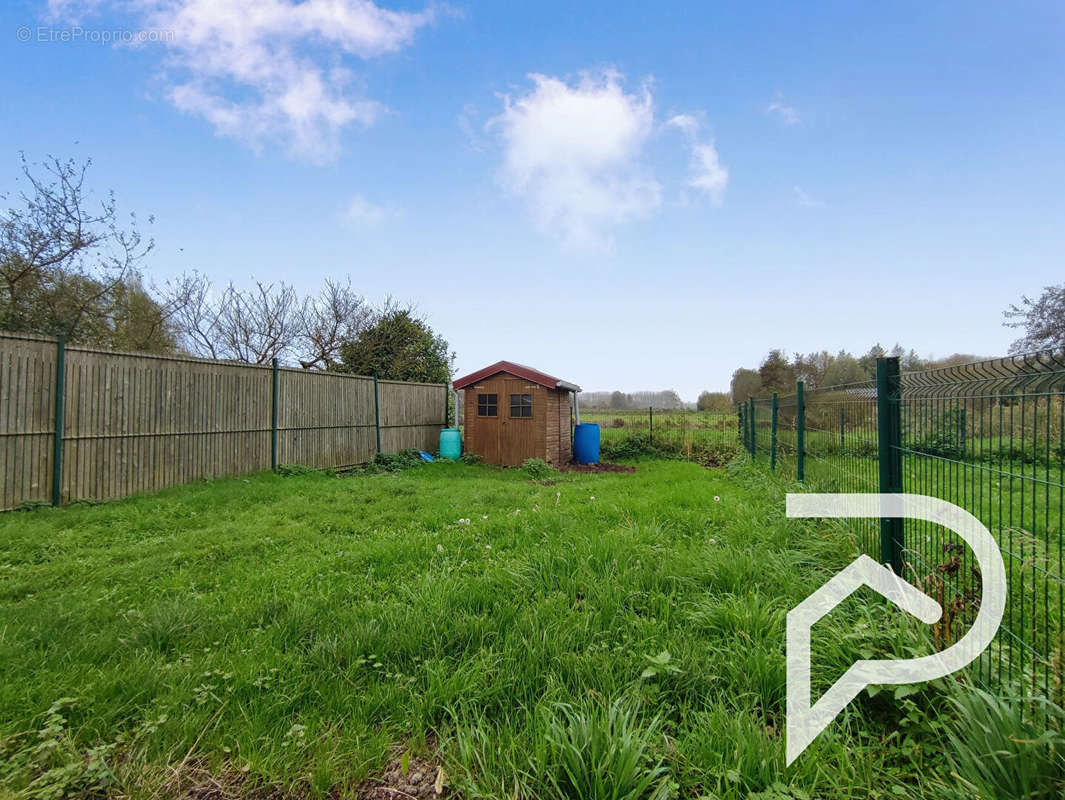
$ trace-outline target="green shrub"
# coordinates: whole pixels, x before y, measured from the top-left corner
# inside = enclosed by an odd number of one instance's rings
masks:
[[[676,459],[682,455],[679,448],[667,443],[653,442],[647,434],[637,434],[619,440],[603,443],[601,447],[601,458],[606,461],[623,460],[637,460],[641,458],[653,458]]]
[[[481,456],[477,454],[468,452],[464,453],[460,456],[461,463],[470,464],[475,464],[479,463],[483,460]]]
[[[381,453],[376,456],[373,463],[374,466],[386,472],[397,472],[417,467],[425,463],[421,458],[418,450],[414,449],[407,449],[398,453],[390,454]]]
[[[552,466],[542,459],[538,458],[529,458],[524,461],[522,465],[522,470],[531,478],[535,480],[543,480],[553,475],[556,471]]]
[[[283,464],[277,466],[276,474],[282,477],[292,477],[306,475],[316,471],[308,466],[293,464]]]

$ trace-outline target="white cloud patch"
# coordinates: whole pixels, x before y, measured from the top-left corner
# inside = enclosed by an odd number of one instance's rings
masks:
[[[796,200],[800,206],[807,208],[822,208],[825,204],[821,201],[816,199],[797,184],[793,188]]]
[[[693,115],[681,114],[672,117],[666,124],[681,130],[685,134],[691,146],[691,164],[688,185],[704,193],[711,203],[718,206],[722,205],[729,178],[728,170],[721,163],[713,140],[699,140],[701,125]]]
[[[503,150],[502,180],[508,189],[525,199],[538,226],[571,247],[604,251],[612,246],[612,230],[624,223],[651,215],[662,203],[662,186],[647,161],[647,145],[657,131],[653,97],[649,80],[633,91],[625,91],[621,74],[608,70],[583,73],[575,83],[540,74],[529,75],[533,87],[523,94],[503,97],[503,111],[486,126],[498,134]],[[700,163],[690,182],[719,199],[728,175],[720,166],[712,143],[694,144],[699,123],[692,117],[677,115],[666,123],[683,129],[692,124],[693,158]]]
[[[782,95],[779,91],[772,102],[770,102],[766,108],[766,113],[776,116],[783,123],[788,126],[792,126],[800,123],[800,116],[798,110],[794,107],[784,102]]]
[[[361,195],[354,195],[349,201],[343,212],[342,217],[347,224],[358,227],[367,228],[374,227],[395,216],[395,212],[390,208],[373,203]]]
[[[573,87],[557,78],[533,73],[533,88],[524,95],[504,98],[504,112],[489,122],[489,128],[498,130],[504,146],[503,178],[509,188],[526,199],[538,225],[574,247],[600,249],[610,247],[609,229],[620,223],[648,215],[661,203],[661,187],[640,164],[641,153],[654,128],[653,98],[647,84],[634,93],[626,93],[616,72],[585,73]]]
[[[132,12],[134,24],[144,30],[173,32],[157,45],[167,48],[166,96],[178,109],[209,121],[218,134],[240,140],[258,148],[273,141],[283,144],[293,156],[320,163],[334,159],[339,151],[342,132],[351,125],[369,126],[382,114],[383,106],[353,88],[353,74],[340,63],[346,55],[365,60],[399,51],[411,42],[416,32],[433,19],[432,9],[419,12],[392,11],[365,0],[132,0],[108,4]],[[70,0],[51,0],[52,14],[73,19],[88,11],[98,10],[102,3]]]

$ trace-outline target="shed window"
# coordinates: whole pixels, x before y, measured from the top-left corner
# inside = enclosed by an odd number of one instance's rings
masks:
[[[515,418],[532,418],[532,394],[510,394],[510,417]]]
[[[478,401],[477,408],[479,417],[497,417],[498,395],[494,394],[478,394]]]

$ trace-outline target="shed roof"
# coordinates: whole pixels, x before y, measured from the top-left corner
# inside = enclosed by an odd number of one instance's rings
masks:
[[[580,386],[560,379],[530,367],[512,362],[503,360],[453,381],[453,388],[457,390],[466,388],[476,382],[504,372],[538,384],[550,389],[559,389],[577,392],[581,391]]]

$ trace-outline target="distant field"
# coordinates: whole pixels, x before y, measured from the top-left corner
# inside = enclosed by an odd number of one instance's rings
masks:
[[[738,448],[738,422],[735,414],[717,414],[695,411],[665,411],[655,410],[652,416],[647,409],[618,411],[614,410],[585,410],[581,409],[581,422],[598,423],[601,428],[601,439],[603,443],[617,442],[636,435],[652,437],[655,443],[670,446],[689,459],[708,448]]]

